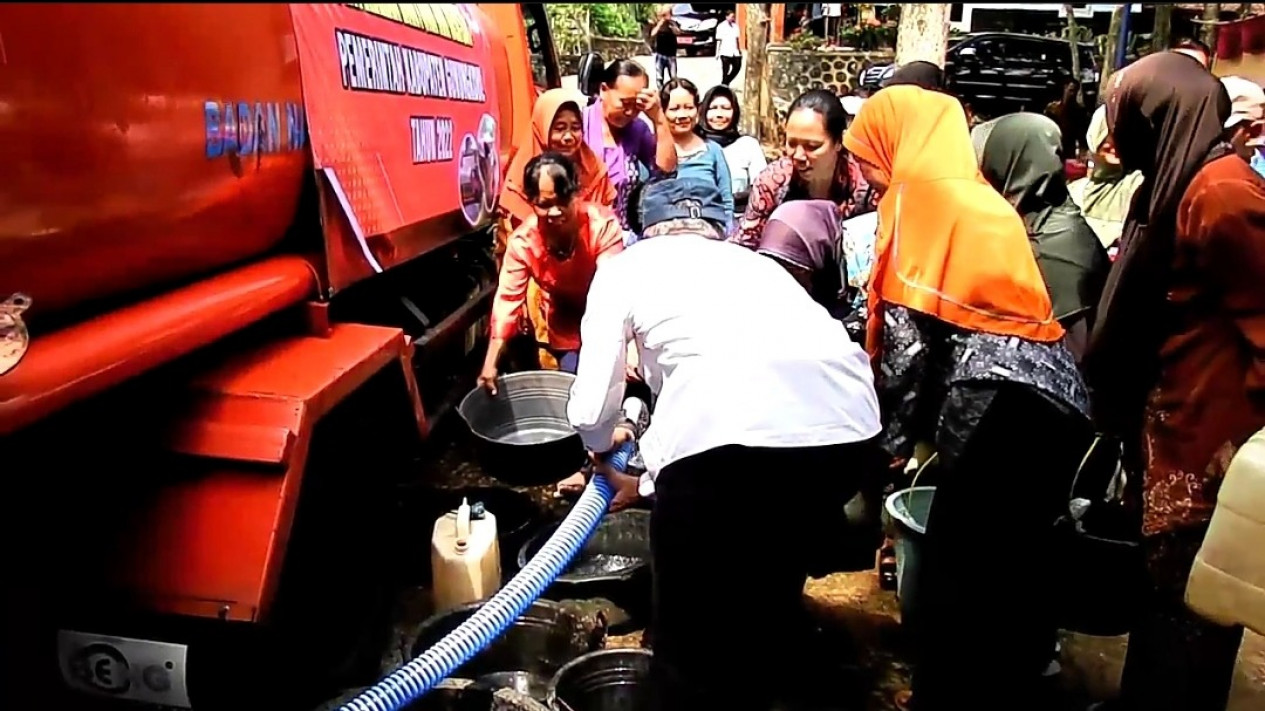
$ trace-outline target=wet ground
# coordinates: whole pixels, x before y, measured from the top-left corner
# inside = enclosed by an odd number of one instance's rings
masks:
[[[807,583],[805,593],[809,606],[835,644],[844,674],[839,678],[840,695],[859,711],[893,711],[902,707],[897,701],[908,688],[909,671],[899,619],[899,608],[894,594],[880,589],[875,572],[834,575]],[[1069,709],[1081,709],[1090,702],[1115,696],[1127,641],[1124,637],[1102,638],[1065,633],[1061,662],[1063,669],[1058,682],[1067,695]],[[450,488],[500,486],[481,474],[467,445],[457,440],[433,450],[422,468],[422,481],[428,487]],[[1265,638],[1247,633],[1228,711],[1259,711],[1265,708]],[[430,605],[424,588],[412,588],[400,594],[394,630],[395,642],[383,657],[384,670],[403,662],[414,629],[429,615]],[[516,488],[528,497],[550,518],[564,515],[569,504],[554,497],[552,487]],[[640,647],[641,631],[606,638],[608,647]],[[594,603],[594,610],[606,609],[601,603]]]

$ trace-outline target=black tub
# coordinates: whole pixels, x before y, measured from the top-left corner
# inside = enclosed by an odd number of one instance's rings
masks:
[[[433,689],[411,704],[405,707],[402,711],[547,711],[548,707],[540,701],[508,689],[489,689],[467,679],[445,679],[438,683]],[[361,688],[349,691],[317,707],[314,711],[335,711],[365,690]]]
[[[453,677],[478,680],[481,684],[493,687],[508,686],[522,690],[543,700],[546,683],[555,672],[568,662],[601,646],[605,630],[584,621],[558,604],[550,601],[537,601],[502,635],[487,648],[452,673]],[[431,617],[421,625],[411,646],[410,659],[422,654],[477,611],[483,602],[463,606]]]
[[[549,684],[547,702],[551,711],[649,711],[650,703],[648,682],[652,651],[637,649],[613,649],[593,652],[572,661],[557,672]]]
[[[574,561],[545,592],[545,598],[556,600],[605,598],[620,606],[634,618],[639,618],[648,612],[651,597],[649,511],[637,509],[627,509],[606,515]],[[520,569],[531,559],[557,529],[560,524],[554,523],[541,528],[524,543],[518,553],[517,565]]]
[[[524,371],[503,376],[497,381],[498,392],[494,397],[481,388],[474,388],[460,403],[458,411],[474,437],[476,453],[482,468],[488,475],[514,486],[534,486],[555,482],[578,471],[586,461],[585,449],[578,435],[570,425],[565,411],[574,375],[556,371]]]

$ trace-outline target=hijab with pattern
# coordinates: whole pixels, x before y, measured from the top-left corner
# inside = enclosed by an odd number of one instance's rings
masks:
[[[1119,255],[1112,269],[1098,307],[1098,315],[1085,362],[1086,379],[1094,393],[1095,417],[1108,432],[1136,441],[1146,396],[1158,375],[1158,351],[1166,333],[1166,297],[1176,245],[1176,220],[1178,208],[1187,186],[1205,163],[1233,152],[1223,140],[1223,126],[1231,112],[1231,102],[1221,82],[1199,64],[1180,54],[1164,52],[1146,56],[1121,73],[1108,100],[1107,119],[1124,171],[1140,171],[1145,177],[1133,200],[1122,232]]]

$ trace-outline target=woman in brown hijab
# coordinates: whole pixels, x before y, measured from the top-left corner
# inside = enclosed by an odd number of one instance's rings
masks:
[[[1242,630],[1215,626],[1197,618],[1182,604],[1186,580],[1208,524],[1226,465],[1238,446],[1265,424],[1265,217],[1265,182],[1222,141],[1224,123],[1230,112],[1230,100],[1217,79],[1187,57],[1162,52],[1144,58],[1124,72],[1108,103],[1108,119],[1123,169],[1141,171],[1145,177],[1124,225],[1120,254],[1104,292],[1086,366],[1099,424],[1125,442],[1127,470],[1141,473],[1143,550],[1153,586],[1131,633],[1122,686],[1122,706],[1141,711],[1222,711],[1226,706]]]

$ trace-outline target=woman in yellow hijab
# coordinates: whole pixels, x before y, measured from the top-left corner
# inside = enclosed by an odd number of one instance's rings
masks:
[[[980,175],[965,116],[956,98],[914,86],[891,86],[871,96],[843,138],[845,147],[859,162],[870,184],[882,189],[875,263],[871,274],[868,346],[876,367],[876,383],[885,420],[884,444],[898,465],[912,455],[916,442],[935,443],[937,470],[919,483],[936,483],[916,580],[919,607],[908,611],[917,646],[913,701],[918,710],[982,707],[980,693],[1000,695],[989,707],[1034,708],[1055,640],[1052,566],[1054,521],[1066,510],[1071,479],[1093,435],[1088,416],[1088,394],[1053,314],[1049,295],[1018,212]],[[1017,603],[1003,616],[977,585],[995,576],[998,564],[1006,571],[1006,595]],[[1007,649],[984,670],[961,650],[964,638],[988,648]],[[1001,533],[1019,554],[1001,561],[978,552]]]

